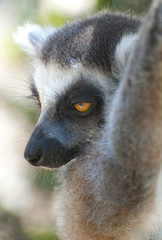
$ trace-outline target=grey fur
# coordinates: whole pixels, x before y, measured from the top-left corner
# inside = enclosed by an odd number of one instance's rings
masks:
[[[126,53],[126,58],[121,62],[115,54],[118,46],[124,35],[137,34],[141,22],[136,19],[116,14],[102,13],[95,17],[67,25],[44,38],[37,49],[37,36],[33,32],[28,40],[37,50],[35,56],[48,71],[57,66],[63,73],[68,74],[73,65],[78,68],[72,73],[80,71],[75,83],[72,82],[56,96],[53,91],[49,104],[44,107],[39,121],[26,148],[25,157],[33,164],[39,166],[56,167],[64,165],[60,170],[62,185],[55,203],[56,222],[60,238],[66,240],[162,240],[162,212],[160,200],[161,194],[161,175],[162,117],[162,17],[162,0],[156,0],[152,6],[140,29],[139,37],[135,49],[132,45],[132,51]],[[80,115],[72,110],[74,101],[81,102],[88,101],[95,102],[93,111],[84,115]],[[100,72],[100,78],[96,80],[86,77],[87,71],[96,71]],[[43,95],[35,79],[34,90],[37,94]],[[43,85],[48,85],[48,79],[44,80]],[[95,78],[95,74],[88,74]]]
[[[162,217],[160,211],[162,203],[155,200],[162,195],[161,186],[161,179],[159,179],[162,167],[162,69],[162,0],[154,2],[141,28],[139,40],[137,45],[129,60],[128,66],[125,72],[125,76],[116,93],[111,108],[111,114],[107,116],[107,122],[102,134],[102,138],[94,144],[82,158],[75,162],[70,162],[64,169],[63,175],[65,176],[60,200],[57,204],[58,214],[62,214],[62,227],[59,221],[60,233],[63,239],[74,240],[90,239],[119,240],[162,240]],[[157,184],[161,193],[157,192]],[[63,212],[60,210],[64,205]]]
[[[104,122],[104,112],[105,100],[109,103],[116,87],[121,78],[122,72],[127,60],[122,60],[122,64],[118,64],[119,60],[115,55],[116,48],[124,36],[136,34],[140,23],[137,19],[117,14],[111,14],[106,12],[98,14],[98,16],[82,20],[65,26],[57,30],[51,30],[47,33],[41,28],[36,25],[36,30],[29,33],[28,38],[29,43],[34,47],[36,53],[35,57],[41,62],[42,66],[49,70],[57,67],[61,71],[65,71],[65,80],[66,78],[66,72],[76,67],[75,71],[78,75],[75,83],[71,83],[59,93],[55,89],[54,82],[51,90],[53,91],[48,106],[42,111],[47,113],[43,114],[43,121],[37,125],[27,145],[25,152],[25,158],[35,165],[53,167],[58,167],[70,161],[83,153],[86,146],[97,132],[99,132],[101,127]],[[85,114],[72,111],[74,102],[84,102],[89,101],[93,103],[93,109],[92,113]],[[31,86],[33,94],[36,98],[39,98],[39,85],[34,77]],[[94,70],[99,73],[99,77],[96,82],[92,79]],[[48,86],[48,79],[43,79],[44,84]],[[33,72],[37,71],[37,67],[33,66]],[[88,77],[87,71],[91,72]],[[80,71],[78,65],[82,67]],[[40,157],[42,161],[37,161]],[[129,54],[130,49],[125,55]],[[104,80],[100,79],[102,75]],[[54,94],[57,97],[53,98]]]
[[[64,67],[68,67],[71,63],[71,59],[75,62],[81,62],[85,66],[101,68],[101,69],[106,71],[110,71],[114,60],[114,55],[115,47],[122,37],[124,35],[132,33],[136,33],[138,28],[140,24],[140,20],[127,16],[116,14],[112,14],[105,12],[103,12],[94,17],[82,20],[65,26],[52,35],[50,35],[48,40],[44,44],[42,51],[42,56],[43,61],[47,62],[51,60],[55,60]]]

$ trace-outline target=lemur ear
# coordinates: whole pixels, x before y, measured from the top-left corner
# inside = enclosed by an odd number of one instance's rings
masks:
[[[56,29],[54,28],[43,28],[38,25],[28,23],[27,25],[21,26],[17,28],[17,32],[13,35],[14,40],[20,47],[24,52],[31,56],[34,56],[36,53],[41,47],[43,43],[47,38],[49,35],[56,31]]]
[[[123,36],[119,43],[118,43],[116,48],[115,51],[115,61],[118,66],[121,67],[125,66],[125,64],[130,53],[134,47],[136,42],[137,42],[138,36],[138,34],[129,34],[124,36]]]

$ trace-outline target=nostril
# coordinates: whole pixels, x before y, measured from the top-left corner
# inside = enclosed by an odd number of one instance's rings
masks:
[[[39,151],[34,154],[34,153],[29,152],[25,151],[24,156],[27,161],[31,164],[35,166],[37,166],[39,161],[41,157],[41,154],[40,149]]]

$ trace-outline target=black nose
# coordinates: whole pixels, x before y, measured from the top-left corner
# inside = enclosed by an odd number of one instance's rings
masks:
[[[34,154],[27,152],[25,152],[24,155],[25,159],[31,164],[35,166],[37,166],[39,161],[41,157],[42,156],[38,153]]]
[[[35,166],[38,166],[38,163],[41,158],[42,152],[42,151],[41,147],[35,146],[35,144],[31,145],[31,143],[28,143],[25,150],[24,155],[25,159],[31,164]]]
[[[43,142],[42,138],[43,134],[42,130],[38,125],[34,130],[27,144],[24,152],[24,156],[27,161],[31,164],[35,166],[38,166],[38,162],[40,161],[42,154],[42,148]]]

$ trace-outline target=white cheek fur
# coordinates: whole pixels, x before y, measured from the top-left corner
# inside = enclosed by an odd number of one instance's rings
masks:
[[[48,107],[49,103],[51,103],[55,104],[57,97],[64,93],[71,84],[76,82],[75,81],[78,79],[78,75],[76,71],[66,71],[60,70],[56,67],[52,66],[46,66],[46,67],[42,64],[37,64],[34,76],[36,87],[39,93],[40,99],[42,106],[43,109]]]

